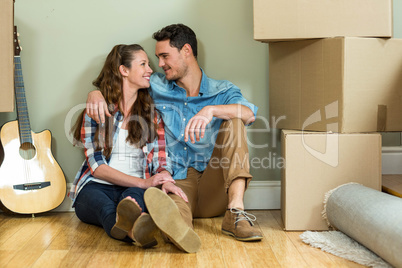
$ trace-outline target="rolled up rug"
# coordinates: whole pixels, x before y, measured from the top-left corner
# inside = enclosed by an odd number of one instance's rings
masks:
[[[343,185],[329,192],[325,198],[323,215],[330,227],[334,228],[345,234],[373,252],[390,264],[396,267],[402,267],[402,200],[401,198],[377,191],[359,184],[352,183]],[[307,232],[300,235],[304,242],[310,244],[312,235]]]

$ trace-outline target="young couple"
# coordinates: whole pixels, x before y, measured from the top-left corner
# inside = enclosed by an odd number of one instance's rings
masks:
[[[244,211],[243,197],[250,180],[248,152],[245,127],[254,121],[257,108],[243,97],[239,88],[227,81],[220,81],[209,78],[199,66],[197,60],[197,42],[195,33],[188,27],[182,24],[175,24],[166,27],[152,35],[156,42],[155,53],[166,75],[152,72],[146,52],[138,45],[117,45],[108,55],[102,71],[93,83],[99,90],[89,93],[86,109],[79,118],[74,128],[74,137],[84,145],[86,158],[73,183],[70,194],[77,216],[84,222],[102,226],[108,235],[117,239],[134,242],[145,248],[156,245],[155,232],[160,229],[165,241],[172,243],[185,252],[197,252],[202,242],[193,229],[193,218],[218,216],[225,213],[222,225],[222,232],[242,241],[257,241],[262,239],[262,234],[254,225],[255,217]]]

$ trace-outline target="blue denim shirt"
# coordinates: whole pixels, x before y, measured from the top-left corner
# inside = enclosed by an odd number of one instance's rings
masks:
[[[187,168],[192,167],[199,171],[204,171],[212,154],[217,136],[222,120],[218,118],[214,117],[207,127],[203,138],[192,144],[189,138],[188,142],[184,142],[184,131],[188,121],[205,106],[212,105],[241,104],[250,108],[256,117],[258,107],[248,102],[242,95],[239,88],[230,82],[222,80],[215,80],[207,77],[202,70],[202,78],[200,88],[199,96],[193,97],[187,97],[185,89],[181,88],[173,81],[168,81],[163,74],[155,73],[151,76],[151,84],[150,93],[155,103],[157,111],[161,114],[165,124],[165,135],[167,144],[168,152],[172,162],[173,174],[173,179],[185,179],[187,176]]]

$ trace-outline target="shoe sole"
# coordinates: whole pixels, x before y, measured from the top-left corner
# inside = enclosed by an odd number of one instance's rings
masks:
[[[135,244],[143,248],[150,248],[157,245],[158,243],[156,239],[155,240],[155,236],[158,230],[157,227],[149,214],[143,214],[138,217],[134,224],[133,231],[133,236],[135,240]]]
[[[132,228],[136,220],[141,214],[141,208],[132,200],[128,199],[124,199],[120,201],[117,207],[117,211],[118,219],[114,226],[112,227],[111,232],[111,236],[117,239],[124,239],[127,235],[128,231]]]
[[[194,230],[187,225],[183,219],[177,206],[173,200],[166,194],[157,188],[152,187],[145,190],[144,199],[150,215],[157,226],[161,231],[165,233],[172,243],[182,250],[188,253],[194,253],[198,251],[201,245],[201,241],[198,235],[194,231]]]
[[[221,230],[223,234],[228,235],[233,237],[237,240],[247,242],[258,241],[262,240],[263,237],[259,236],[243,237],[239,237],[237,236],[233,233],[229,231],[227,231],[223,229]]]

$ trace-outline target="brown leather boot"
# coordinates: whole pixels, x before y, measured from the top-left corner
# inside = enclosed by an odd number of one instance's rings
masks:
[[[135,222],[132,231],[132,236],[134,239],[134,244],[135,244],[143,248],[150,248],[157,245],[158,243],[155,237],[156,234],[158,230],[154,222],[148,213],[142,213]]]
[[[193,253],[198,251],[201,245],[201,241],[198,235],[194,231],[184,220],[181,215],[179,209],[174,201],[165,193],[157,188],[152,187],[145,190],[144,199],[150,215],[158,228],[165,234],[170,241],[180,249],[188,253]]]
[[[255,227],[253,222],[257,218],[253,215],[244,211],[244,210],[236,208],[231,208],[226,211],[222,224],[222,233],[232,236],[236,239],[242,241],[260,241],[263,237],[259,229]]]
[[[134,223],[141,214],[141,209],[137,203],[133,199],[129,198],[125,198],[119,202],[116,212],[116,221],[115,225],[111,228],[111,236],[117,239],[124,239],[127,235],[128,231],[132,228]]]

